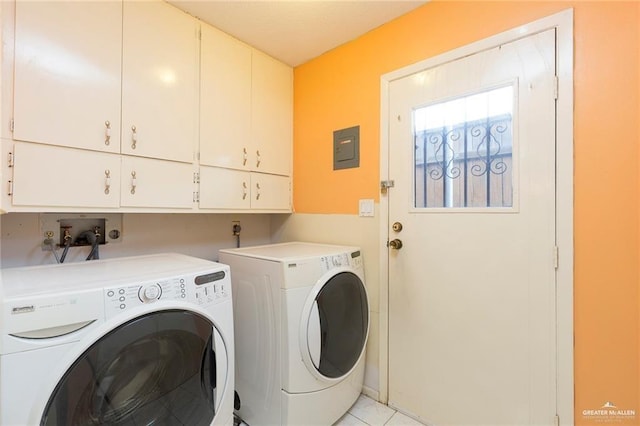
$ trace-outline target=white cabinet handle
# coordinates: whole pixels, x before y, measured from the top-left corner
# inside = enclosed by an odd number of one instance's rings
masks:
[[[260,184],[258,183],[256,183],[256,200],[259,200],[260,198],[260,194],[261,196],[260,191]]]
[[[260,151],[258,150],[256,151],[257,155],[257,160],[256,167],[259,167],[261,162],[261,160]]]
[[[134,195],[136,191],[137,181],[136,177],[136,173],[137,172],[133,171],[131,173],[131,189],[130,191],[132,195]]]
[[[110,145],[111,134],[111,130],[110,121],[106,120],[108,121],[105,121],[105,145]]]
[[[111,181],[110,170],[106,169],[108,170],[105,170],[105,186],[104,193],[108,195],[110,191]]]
[[[245,200],[247,196],[247,186],[246,182],[243,182],[243,192],[242,199]]]
[[[247,149],[245,148],[243,148],[243,166],[245,166],[247,162]]]
[[[135,125],[133,125],[131,129],[132,129],[132,143],[131,145],[132,149],[136,149],[137,141],[138,137],[137,136],[137,129]]]

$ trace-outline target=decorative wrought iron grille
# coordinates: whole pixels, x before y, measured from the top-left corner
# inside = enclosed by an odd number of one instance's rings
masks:
[[[500,115],[414,132],[415,156],[415,207],[511,207],[513,203],[512,149],[513,145],[511,113]]]

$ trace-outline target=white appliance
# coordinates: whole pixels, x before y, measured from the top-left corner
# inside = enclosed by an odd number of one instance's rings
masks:
[[[359,248],[296,242],[219,251],[219,261],[230,266],[233,285],[236,353],[236,388],[242,405],[237,415],[250,426],[269,425],[331,425],[345,413],[358,397],[363,386],[365,349],[369,326],[369,308],[364,279],[362,255]]]
[[[145,424],[233,425],[234,380],[233,321],[230,276],[226,265],[177,254],[160,254],[66,264],[3,269],[0,290],[1,311],[0,330],[0,424],[4,426],[23,425],[125,425]]]

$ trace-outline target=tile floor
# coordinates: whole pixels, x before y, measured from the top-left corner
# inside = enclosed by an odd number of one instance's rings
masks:
[[[423,424],[403,414],[362,394],[350,409],[334,426],[424,426]]]

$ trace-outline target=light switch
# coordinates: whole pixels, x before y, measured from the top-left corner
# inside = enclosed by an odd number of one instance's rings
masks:
[[[359,200],[359,216],[362,217],[373,217],[374,215],[374,200],[372,199],[363,199]]]

